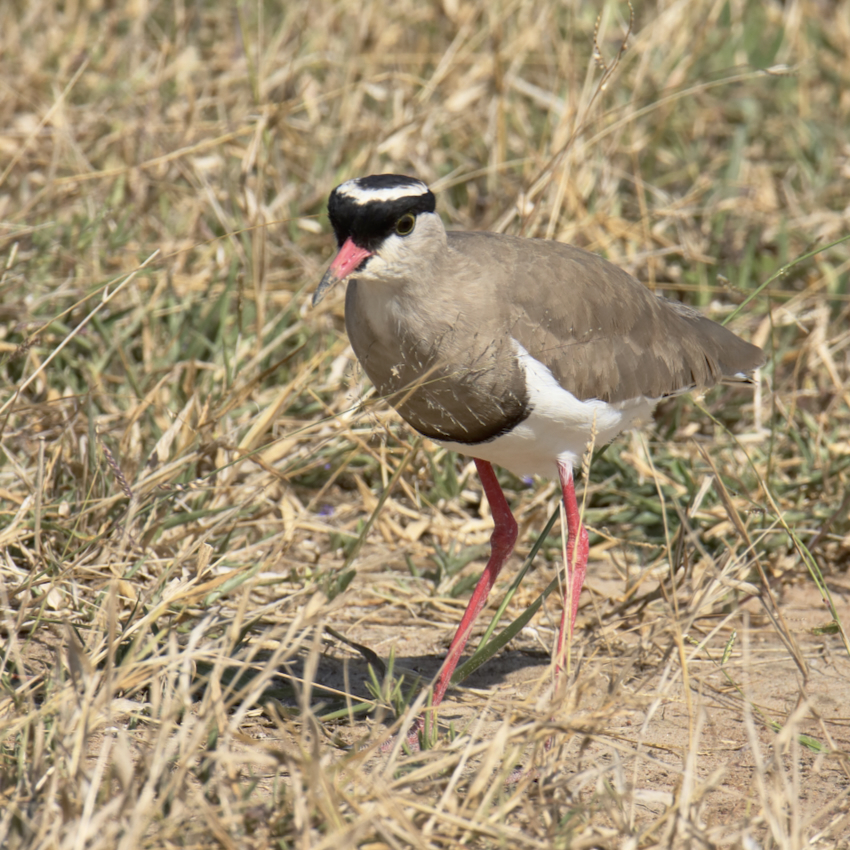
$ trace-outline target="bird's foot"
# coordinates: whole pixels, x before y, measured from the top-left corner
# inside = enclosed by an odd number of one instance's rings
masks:
[[[540,780],[541,776],[540,770],[536,767],[525,768],[520,765],[516,765],[513,770],[507,777],[505,783],[506,788],[516,785],[521,781],[526,780],[536,782]],[[544,751],[549,752],[553,746],[553,738],[550,736],[544,743]]]
[[[535,781],[539,780],[539,772],[537,768],[525,768],[518,764],[509,775],[505,779],[504,784],[507,789],[519,784],[522,780]]]
[[[424,719],[420,716],[412,725],[405,735],[405,739],[402,746],[407,746],[412,753],[418,752],[422,749],[420,740],[421,734],[425,731]],[[399,735],[394,735],[381,745],[380,751],[385,754],[395,748]]]

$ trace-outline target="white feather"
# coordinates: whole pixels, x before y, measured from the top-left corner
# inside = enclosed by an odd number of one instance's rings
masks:
[[[359,279],[378,281],[390,285],[396,290],[400,290],[410,283],[415,285],[423,276],[427,276],[429,269],[446,250],[446,239],[445,230],[439,217],[434,213],[420,213],[416,218],[414,229],[409,235],[401,236],[393,233],[386,237],[372,256],[368,259],[363,268],[354,275]]]
[[[531,412],[527,418],[509,432],[490,441],[474,445],[452,443],[440,441],[441,445],[463,454],[496,463],[521,476],[536,474],[548,477],[557,477],[557,462],[561,461],[573,468],[579,465],[588,445],[592,441],[595,447],[601,447],[619,434],[648,420],[659,399],[641,397],[612,404],[596,399],[581,401],[559,384],[550,370],[514,340],[517,357],[525,373],[529,404]]]
[[[353,179],[345,182],[336,188],[335,192],[353,200],[358,204],[364,205],[369,203],[397,201],[403,198],[418,197],[424,195],[428,192],[428,186],[420,181],[414,181],[400,185],[374,189],[361,187],[359,179]]]

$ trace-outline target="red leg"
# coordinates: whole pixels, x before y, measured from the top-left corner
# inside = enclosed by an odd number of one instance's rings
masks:
[[[476,458],[475,462],[494,520],[494,530],[491,536],[491,553],[486,567],[476,586],[451,644],[435,685],[432,705],[436,707],[442,701],[477,617],[482,610],[504,564],[513,551],[518,531],[517,525],[490,463]]]
[[[558,670],[563,656],[563,647],[567,634],[572,635],[579,604],[579,599],[586,575],[589,545],[587,532],[582,523],[575,492],[574,480],[571,466],[560,461],[558,465],[559,475],[563,493],[567,526],[567,581],[564,588],[564,603],[557,647]],[[569,632],[567,632],[567,613],[569,609]]]
[[[446,692],[477,617],[483,608],[502,568],[513,551],[518,531],[517,525],[490,463],[479,459],[474,459],[494,520],[494,530],[491,536],[491,553],[486,567],[475,588],[436,680],[432,700],[433,708],[440,704]],[[407,742],[413,751],[419,750],[419,732],[425,728],[425,721],[421,716],[407,735]],[[390,749],[393,745],[393,741],[387,741],[381,749]]]

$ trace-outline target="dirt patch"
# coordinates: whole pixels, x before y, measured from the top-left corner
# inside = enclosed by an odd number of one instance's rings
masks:
[[[497,739],[506,722],[512,728],[535,719],[546,727],[537,744],[550,737],[551,747],[528,747],[520,759],[526,769],[535,768],[538,786],[563,788],[575,801],[591,805],[604,785],[623,798],[623,816],[635,826],[656,821],[688,785],[698,823],[734,834],[755,809],[786,822],[794,819],[836,837],[850,834],[847,818],[850,781],[842,754],[850,753],[850,662],[838,635],[814,633],[830,619],[816,589],[799,581],[782,588],[778,610],[789,631],[782,636],[758,599],[748,598],[727,612],[692,613],[690,630],[679,636],[663,601],[651,604],[643,614],[609,620],[597,613],[614,600],[612,588],[623,586],[611,564],[601,564],[588,582],[593,592],[585,594],[573,648],[573,674],[552,697],[551,665],[547,649],[554,641],[558,610],[554,600],[507,648],[448,694],[438,713],[444,736],[449,727],[472,743]],[[403,605],[376,601],[370,584],[357,585],[333,622],[334,627],[386,659],[393,648],[396,673],[427,682],[437,673],[464,604],[421,600]],[[368,698],[366,661],[353,649],[335,640],[326,645],[314,680],[324,687]],[[394,719],[388,715],[382,724],[366,718],[336,727],[337,740],[353,746],[378,737]],[[850,614],[850,599],[844,587],[831,588],[839,615],[846,622]],[[530,578],[529,598],[545,586],[548,571],[541,569]],[[469,760],[465,774],[474,778],[485,753]],[[486,625],[486,611],[478,625],[479,636]]]

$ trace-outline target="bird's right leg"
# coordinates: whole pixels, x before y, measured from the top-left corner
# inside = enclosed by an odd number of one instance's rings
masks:
[[[579,600],[586,576],[589,547],[588,535],[581,519],[581,514],[577,503],[572,466],[559,460],[558,465],[560,482],[562,487],[567,525],[566,565],[567,579],[564,588],[564,601],[556,653],[557,669],[561,670],[563,659],[565,637],[572,635],[579,605]]]
[[[500,572],[513,551],[516,542],[518,527],[491,464],[486,461],[474,459],[494,520],[494,530],[491,536],[491,553],[484,571],[478,582],[467,606],[436,680],[432,700],[432,708],[436,708],[442,701],[472,630],[474,623],[484,606]],[[408,736],[409,746],[418,748],[418,733],[424,729],[424,720],[420,718]]]

